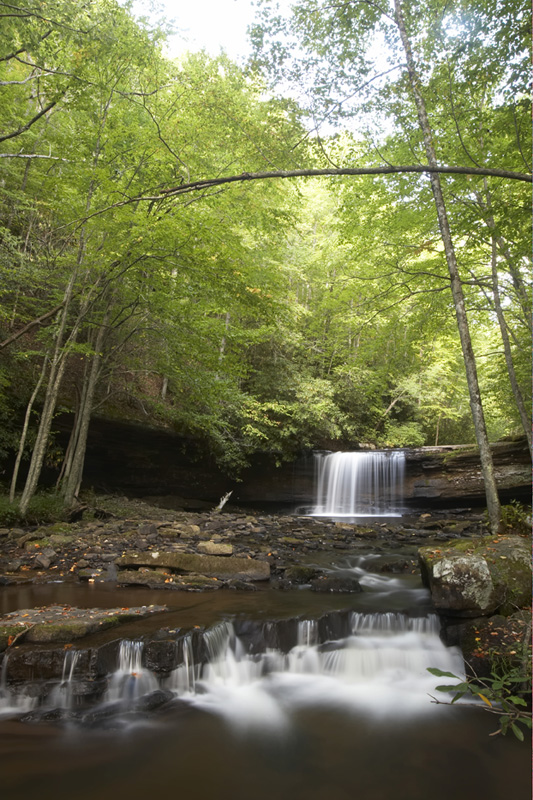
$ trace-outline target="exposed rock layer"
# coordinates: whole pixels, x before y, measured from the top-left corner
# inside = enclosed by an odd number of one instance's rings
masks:
[[[312,505],[314,501],[314,461],[311,453],[295,462],[276,467],[272,458],[256,457],[251,467],[243,473],[242,482],[236,483],[223,474],[206,454],[201,452],[195,443],[169,431],[116,421],[93,419],[91,423],[83,484],[101,491],[121,492],[133,496],[168,496],[174,508],[178,499],[180,508],[201,508],[201,501],[208,501],[211,505],[230,489],[234,491],[230,502],[257,504]],[[477,448],[470,446],[444,446],[406,449],[405,502],[415,506],[484,502],[484,490]],[[502,500],[507,501],[513,497],[530,498],[531,464],[525,440],[497,443],[492,446],[496,470],[496,477]],[[72,420],[66,415],[56,421],[60,435],[65,441]]]

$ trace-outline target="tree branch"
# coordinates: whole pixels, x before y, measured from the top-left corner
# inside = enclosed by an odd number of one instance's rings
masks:
[[[27,130],[36,122],[53,108],[57,105],[57,101],[53,101],[44,108],[27,123],[15,131],[11,133],[0,137],[0,142],[6,141],[19,135],[23,133]]]
[[[25,326],[14,333],[1,343],[0,341],[0,351],[13,342],[35,327],[41,324],[54,315],[63,307],[64,303],[62,302],[44,314],[26,324]]]
[[[105,207],[77,221],[85,224],[88,220],[114,209],[141,202],[148,202],[152,203],[170,199],[188,193],[226,184],[281,178],[336,176],[359,176],[404,174],[408,173],[421,174],[437,173],[442,174],[457,174],[469,176],[486,176],[533,183],[533,175],[500,169],[467,167],[416,165],[395,166],[388,165],[377,167],[306,169],[270,171],[252,173],[244,172],[239,175],[200,180],[180,185],[163,191],[157,195],[141,195],[123,200]]]

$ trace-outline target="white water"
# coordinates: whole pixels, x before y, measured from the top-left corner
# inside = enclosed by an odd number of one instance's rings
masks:
[[[340,640],[318,644],[318,623],[314,620],[302,620],[298,626],[297,644],[287,653],[272,649],[256,654],[247,653],[230,622],[222,623],[207,633],[212,649],[208,663],[196,667],[197,678],[193,686],[184,686],[182,666],[168,678],[167,688],[199,707],[222,716],[237,730],[283,730],[288,726],[291,713],[301,707],[337,707],[380,717],[429,712],[434,708],[430,697],[439,681],[426,671],[429,666],[462,675],[463,669],[462,656],[456,648],[446,648],[438,637],[439,623],[435,615],[413,618],[401,613],[354,614],[350,618],[351,634]]]
[[[8,686],[7,681],[9,654],[5,654],[2,663],[0,673],[0,717],[5,716],[17,716],[31,710],[37,705],[37,698],[32,697],[25,692],[18,692]]]
[[[74,675],[76,666],[79,660],[80,651],[74,650],[66,650],[61,681],[59,685],[53,689],[50,698],[50,702],[53,707],[62,708],[69,710],[73,708],[75,701],[75,696],[74,692],[75,686]]]
[[[143,696],[157,689],[159,685],[157,678],[152,672],[142,666],[142,660],[143,642],[122,640],[120,646],[118,668],[111,678],[109,686],[105,696],[105,702],[119,702],[126,708],[130,707]]]
[[[370,452],[338,452],[326,454],[315,453],[316,481],[316,490],[315,505],[310,513],[314,516],[343,517],[366,516],[399,516],[403,494],[403,488],[405,457],[402,451],[374,451]]]

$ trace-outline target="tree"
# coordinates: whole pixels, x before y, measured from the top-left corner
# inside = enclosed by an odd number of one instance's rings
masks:
[[[402,4],[401,0],[394,0],[393,6],[367,2],[326,5],[318,2],[294,5],[292,20],[287,27],[279,18],[274,20],[274,29],[292,34],[305,54],[304,66],[323,77],[316,99],[323,100],[326,89],[350,86],[354,90],[373,81],[368,45],[372,37],[384,36],[394,52],[404,58],[406,63],[406,79],[398,81],[403,92],[407,89],[414,104],[423,150],[429,167],[435,169],[438,165],[434,134],[428,113],[424,85],[431,70],[422,60],[430,54],[436,56],[440,48],[439,36],[446,25],[446,11],[437,6],[424,10]],[[471,410],[479,448],[491,527],[494,532],[499,528],[499,502],[484,416],[461,279],[441,181],[438,173],[433,170],[430,174],[431,187],[448,269],[469,391]],[[413,35],[423,42],[417,61],[411,45]],[[289,52],[277,46],[275,65],[276,69]],[[264,29],[256,28],[255,35],[259,51],[264,45]],[[327,115],[335,104],[330,95],[323,106]],[[486,15],[486,10],[480,3],[477,9],[479,16]],[[301,68],[296,73],[301,77]]]

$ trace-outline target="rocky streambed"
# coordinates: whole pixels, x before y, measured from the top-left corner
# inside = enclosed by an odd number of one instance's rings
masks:
[[[447,644],[460,644],[466,659],[478,671],[490,671],[494,653],[522,665],[531,635],[530,615],[523,610],[531,600],[530,542],[511,529],[499,537],[490,537],[481,514],[468,510],[426,513],[407,518],[359,523],[295,516],[254,513],[237,509],[221,512],[184,512],[160,508],[138,501],[109,497],[100,500],[77,521],[22,529],[0,528],[0,632],[0,654],[4,695],[28,686],[35,697],[49,697],[54,684],[76,674],[83,677],[77,684],[78,701],[83,705],[101,699],[107,677],[118,662],[121,641],[143,637],[146,643],[143,663],[159,675],[168,675],[187,659],[187,647],[197,663],[206,658],[204,633],[210,628],[199,597],[216,592],[221,617],[239,610],[241,634],[264,643],[287,641],[286,650],[297,641],[298,620],[304,616],[317,620],[327,633],[345,627],[347,613],[364,600],[367,587],[353,569],[332,569],[333,564],[364,562],[373,576],[405,576],[416,583],[421,577],[444,624],[442,635]],[[71,589],[74,602],[56,601],[25,607],[24,601],[45,587],[49,598]],[[75,592],[84,586],[96,593],[77,605]],[[99,603],[97,591],[108,592],[112,602]],[[247,614],[257,621],[242,621]]]

